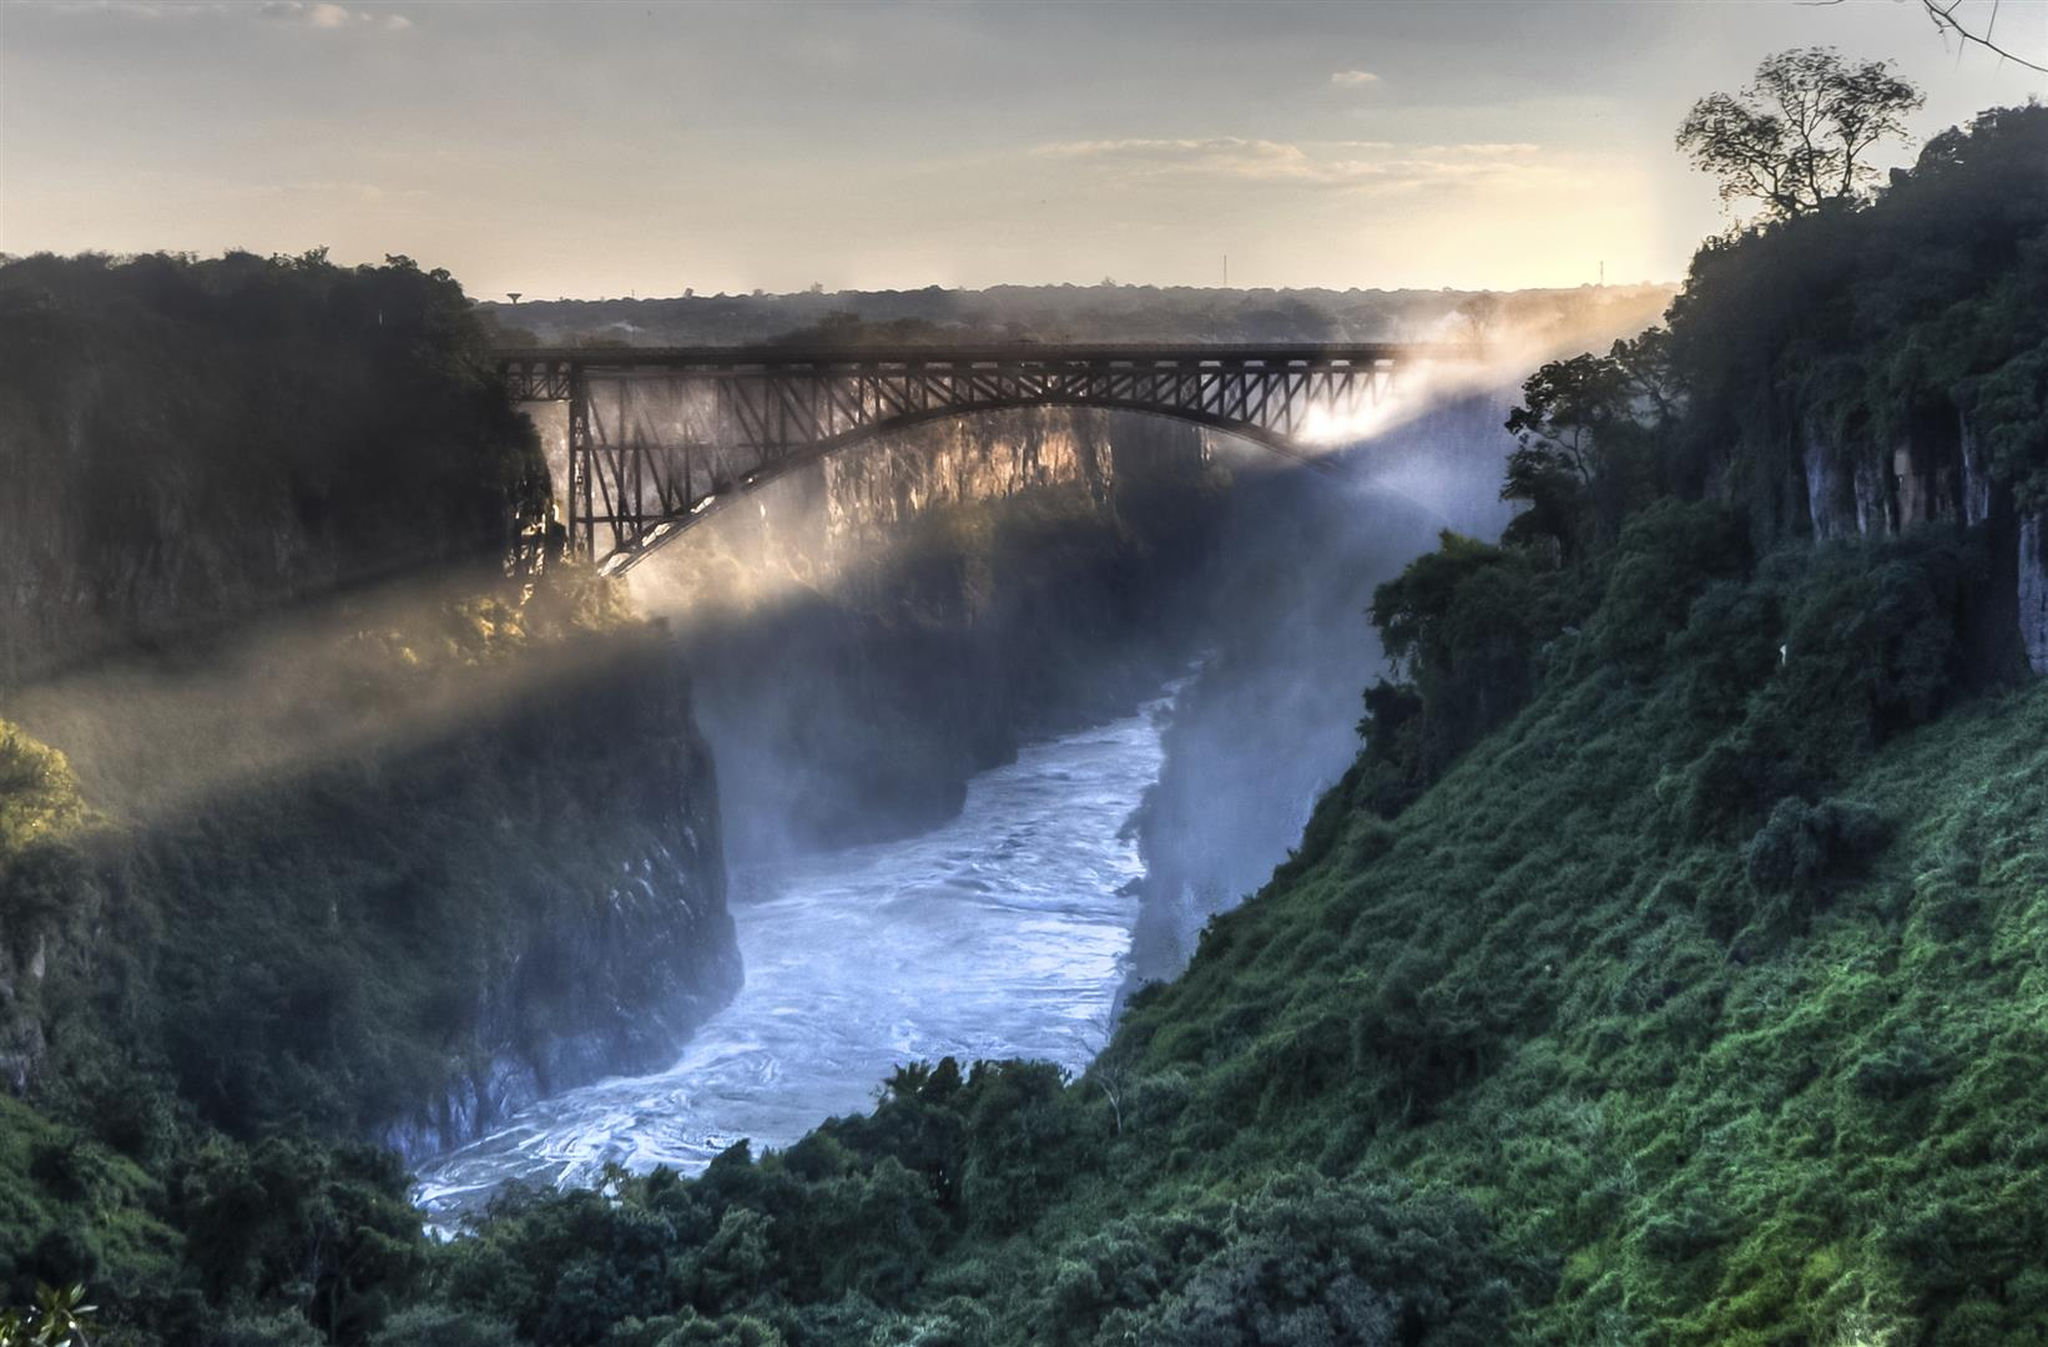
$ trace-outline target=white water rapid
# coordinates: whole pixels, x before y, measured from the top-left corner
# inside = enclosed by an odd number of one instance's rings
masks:
[[[760,1150],[788,1145],[825,1118],[871,1107],[880,1083],[900,1062],[1040,1057],[1079,1071],[1103,1044],[1135,921],[1140,861],[1125,824],[1161,768],[1160,700],[1136,716],[1027,747],[1016,762],[976,777],[957,819],[925,835],[761,867],[735,874],[732,908],[747,979],[735,1000],[701,1027],[673,1068],[657,1075],[607,1080],[534,1104],[487,1137],[424,1165],[416,1197],[431,1219],[448,1219],[509,1178],[569,1184],[592,1182],[608,1161],[639,1171],[666,1164],[691,1174],[741,1138]]]

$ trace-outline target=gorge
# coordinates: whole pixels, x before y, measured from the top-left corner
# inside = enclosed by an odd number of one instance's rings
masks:
[[[489,325],[445,274],[294,258],[24,260],[0,267],[0,422],[23,467],[0,537],[11,564],[0,756],[0,1271],[17,1297],[38,1282],[90,1284],[116,1328],[139,1344],[682,1344],[1344,1342],[1994,1343],[2042,1328],[2042,950],[2041,421],[2048,116],[2030,106],[1939,136],[1869,202],[1760,224],[1703,247],[1681,294],[1612,298],[1601,318],[1512,353],[1498,383],[1440,389],[1314,474],[1275,469],[1204,433],[1076,409],[947,423],[777,483],[615,582],[573,565],[506,566],[547,534],[553,434],[505,405]],[[426,1238],[407,1169],[444,1235]]]

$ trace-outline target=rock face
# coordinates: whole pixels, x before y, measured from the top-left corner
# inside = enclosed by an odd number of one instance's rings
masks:
[[[693,1029],[737,990],[742,975],[728,910],[715,775],[672,640],[633,628],[596,634],[483,671],[465,667],[431,677],[447,696],[386,683],[375,702],[407,711],[380,737],[292,740],[299,757],[259,759],[230,741],[223,756],[263,763],[250,776],[202,771],[189,791],[118,800],[131,822],[94,831],[75,847],[51,927],[50,988],[35,977],[44,945],[0,969],[32,1017],[7,1016],[6,1053],[21,1086],[45,1032],[57,1044],[99,1034],[167,1070],[202,1114],[231,1131],[259,1132],[297,1123],[384,1139],[412,1158],[471,1138],[510,1108],[607,1074],[656,1069],[672,1061]],[[89,714],[122,743],[146,726],[199,714],[177,698],[124,721],[98,703]],[[66,729],[62,708],[27,702],[27,724]],[[89,799],[106,763],[83,771]]]
[[[547,854],[533,873],[510,875],[502,938],[484,946],[475,1023],[454,1045],[452,1079],[442,1096],[392,1122],[385,1140],[411,1160],[473,1139],[500,1117],[536,1099],[611,1075],[653,1071],[673,1063],[693,1029],[739,990],[742,971],[728,907],[717,790],[710,750],[695,726],[686,683],[673,650],[662,644],[497,730],[532,756],[538,771],[512,773],[533,809],[571,822],[565,828],[540,817],[511,820],[513,830],[548,834]]]
[[[2003,574],[1988,602],[2003,613],[2001,627],[2014,633],[2033,673],[2048,674],[2048,558],[2042,555],[2041,514],[2020,515],[2014,508],[2011,490],[1994,479],[1984,446],[1968,418],[1952,407],[1937,406],[1910,417],[1899,434],[1882,445],[1861,429],[1830,429],[1809,421],[1800,436],[1800,463],[1812,537],[1819,542],[1850,537],[1885,537],[1923,524],[1947,522],[1986,529]]]
[[[46,976],[49,936],[42,931],[29,936],[27,957],[19,957],[12,948],[0,948],[0,1088],[19,1096],[37,1078],[48,1047],[41,1020],[27,1007]]]
[[[1188,470],[1196,471],[1207,458],[1199,433],[1180,426],[1078,409],[1042,409],[978,414],[907,430],[864,449],[834,455],[822,463],[826,538],[852,560],[920,516],[945,509],[1008,499],[1049,488],[1067,488],[1099,506],[1114,494],[1118,454],[1182,453]]]
[[[2042,543],[2043,517],[2039,512],[2023,517],[2018,532],[2018,617],[2021,640],[2031,669],[2037,674],[2048,674],[2048,556],[2044,556]]]
[[[483,1012],[443,1094],[385,1127],[382,1139],[411,1162],[476,1139],[498,1120],[534,1101],[611,1075],[649,1072],[672,1064],[692,1031],[736,992],[743,976],[723,895],[722,864],[687,846],[681,856],[654,842],[651,854],[629,863],[598,912],[567,911],[537,918],[524,940],[502,952],[501,980],[485,989]]]

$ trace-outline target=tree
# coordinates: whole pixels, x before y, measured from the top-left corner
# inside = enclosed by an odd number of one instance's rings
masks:
[[[1551,538],[1567,558],[1578,550],[1581,521],[1614,426],[1626,412],[1628,377],[1615,360],[1587,354],[1544,365],[1523,384],[1524,404],[1513,408],[1505,424],[1519,442],[1509,459],[1500,498],[1524,502],[1529,508],[1511,522],[1505,536],[1510,542],[1525,543]]]
[[[1482,346],[1499,323],[1505,307],[1503,300],[1497,295],[1490,292],[1479,292],[1466,299],[1455,311],[1455,315],[1465,326],[1471,341]]]
[[[1619,518],[1656,475],[1654,437],[1677,417],[1680,396],[1673,379],[1666,332],[1654,328],[1630,340],[1617,340],[1605,357],[1588,353],[1544,365],[1523,384],[1523,404],[1512,409],[1505,425],[1519,440],[1509,459],[1500,497],[1525,502],[1530,508],[1511,522],[1504,538],[1518,544],[1552,538],[1567,557],[1579,549],[1588,508],[1594,508],[1595,523],[1611,530]]]
[[[1880,141],[1905,135],[1904,116],[1920,107],[1925,99],[1916,87],[1891,73],[1889,62],[1847,63],[1831,48],[1804,48],[1778,53],[1763,60],[1753,81],[1738,95],[1717,92],[1697,101],[1680,126],[1675,141],[1697,167],[1718,177],[1722,200],[1755,199],[1780,218],[1806,215],[1854,198],[1875,173],[1866,156]]]

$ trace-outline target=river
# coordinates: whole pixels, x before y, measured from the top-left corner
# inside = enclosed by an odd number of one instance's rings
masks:
[[[451,1218],[509,1178],[569,1185],[592,1182],[607,1162],[642,1171],[664,1164],[692,1174],[741,1138],[761,1149],[785,1146],[828,1117],[867,1109],[896,1064],[914,1060],[1039,1058],[1079,1071],[1105,1042],[1137,915],[1134,883],[1143,871],[1126,823],[1162,767],[1160,727],[1171,699],[1161,699],[1128,718],[1029,746],[1013,762],[973,779],[961,813],[948,825],[919,836],[747,869],[734,874],[732,908],[747,981],[733,1001],[700,1028],[673,1067],[657,1075],[607,1080],[534,1104],[492,1134],[424,1165],[415,1197],[431,1218]]]

